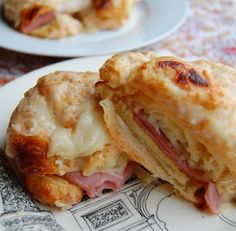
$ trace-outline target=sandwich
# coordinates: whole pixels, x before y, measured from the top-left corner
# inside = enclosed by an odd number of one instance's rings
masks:
[[[81,21],[87,30],[95,30],[99,29],[106,30],[112,30],[117,29],[124,25],[131,16],[135,5],[138,1],[139,0],[92,0],[91,2],[92,6],[82,11],[80,11],[76,14],[75,14]]]
[[[95,91],[95,83],[99,81],[99,75],[91,72],[80,73],[72,72],[56,72],[40,78],[35,86],[27,92],[14,111],[10,120],[7,133],[7,138],[6,155],[12,167],[23,183],[28,191],[39,201],[45,204],[62,208],[67,208],[81,201],[83,196],[96,197],[101,195],[104,189],[109,189],[114,191],[119,190],[131,174],[135,166],[134,162],[128,160],[127,156],[123,151],[119,149],[110,136],[104,122],[102,109],[99,103],[100,98]]]
[[[185,199],[214,214],[219,213],[222,203],[233,201],[236,195],[236,77],[236,71],[232,68],[222,64],[201,60],[193,62],[189,62],[173,57],[159,57],[154,53],[150,52],[144,53],[135,53],[129,52],[116,55],[106,61],[100,70],[101,81],[96,84],[96,88],[103,100],[99,103],[103,108],[106,125],[111,135],[120,149],[127,153],[129,158],[143,166],[153,176],[169,182],[176,194]]]
[[[116,29],[121,27],[129,18],[132,12],[134,6],[137,0],[120,0],[118,1],[112,0],[41,0],[3,0],[3,10],[5,19],[14,27],[21,32],[30,35],[43,38],[52,39],[57,39],[78,34],[86,30],[103,29]]]
[[[73,18],[71,14],[87,7],[90,1],[86,0],[36,0],[4,0],[3,4],[4,12],[5,19],[12,25],[21,32],[27,34],[34,36],[45,38],[53,39],[57,39],[62,37],[74,35],[82,31],[82,25],[77,19]]]

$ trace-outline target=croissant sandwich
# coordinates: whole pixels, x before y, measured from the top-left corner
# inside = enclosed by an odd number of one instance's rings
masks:
[[[11,118],[8,129],[7,140],[6,154],[12,166],[25,185],[29,192],[37,199],[43,203],[54,206],[66,208],[80,201],[83,195],[87,194],[90,198],[101,195],[103,189],[108,189],[117,190],[121,187],[131,174],[135,165],[133,161],[129,161],[125,153],[118,148],[111,138],[105,125],[102,109],[99,103],[99,97],[95,91],[95,83],[100,80],[98,74],[90,72],[83,73],[67,72],[55,72],[39,79],[35,87],[26,92],[24,97],[15,110]]]
[[[116,55],[107,61],[100,70],[101,81],[95,85],[102,98],[101,104],[104,110],[104,118],[111,135],[122,150],[128,153],[129,158],[139,163],[153,175],[170,183],[178,195],[206,209],[212,213],[218,213],[222,202],[234,200],[236,192],[236,71],[226,65],[204,61],[188,62],[172,57],[159,57],[150,51],[149,53],[126,53]]]
[[[4,15],[7,21],[11,23],[18,30],[23,33],[35,36],[44,38],[55,39],[67,36],[74,35],[82,31],[82,25],[79,21],[72,17],[72,13],[85,9],[89,5],[89,1],[87,0],[80,1],[80,0],[19,0],[4,0],[3,3],[4,11]]]
[[[55,39],[78,34],[85,30],[98,29],[116,29],[122,26],[129,18],[132,12],[134,6],[137,0],[59,0],[4,0],[3,3],[4,15],[7,21],[11,24],[18,30],[23,33],[42,38]]]

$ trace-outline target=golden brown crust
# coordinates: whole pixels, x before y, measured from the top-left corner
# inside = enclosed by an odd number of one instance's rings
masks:
[[[101,79],[105,82],[106,82],[110,83],[108,85],[114,88],[121,86],[124,84],[128,83],[129,80],[130,82],[135,75],[135,72],[138,67],[144,63],[147,62],[157,56],[154,52],[139,52],[135,53],[131,52],[127,52],[125,53],[121,53],[113,56],[106,61],[100,69],[99,71]]]
[[[37,86],[39,91],[45,98],[47,102],[50,106],[55,117],[58,123],[67,128],[73,128],[83,107],[82,106],[86,100],[95,92],[94,85],[99,79],[98,75],[94,73],[90,72],[80,73],[79,78],[72,72],[56,72],[46,78],[43,77],[38,80]],[[82,105],[79,107],[75,107],[75,105]]]
[[[25,184],[27,188],[32,194],[32,195],[43,203],[51,206],[55,206],[63,208],[65,208],[69,206],[80,202],[82,198],[83,194],[83,190],[76,186],[71,184],[67,181],[60,177],[51,175],[52,176],[43,176],[35,175],[29,174],[31,175],[25,175]]]
[[[150,121],[160,128],[175,147],[180,149],[190,168],[199,169],[204,172],[204,177],[211,180],[216,184],[222,200],[227,201],[235,197],[236,192],[234,180],[236,173],[236,154],[235,156],[236,144],[235,134],[236,122],[235,118],[236,112],[236,99],[235,95],[236,87],[236,71],[233,69],[222,64],[216,64],[211,62],[203,61],[188,62],[174,57],[162,57],[146,55],[146,59],[135,53],[125,53],[114,56],[104,64],[100,71],[100,76],[104,81],[97,84],[97,89],[101,94],[102,98],[108,100],[109,98],[115,107],[115,112],[111,113],[110,108],[113,106],[107,106],[103,104],[107,125],[116,141],[119,142],[120,148],[129,147],[125,150],[129,153],[129,157],[136,160],[143,165],[153,173],[172,183],[179,194],[192,201],[195,201],[195,193],[197,188],[188,180],[182,185],[178,183],[182,176],[175,177],[178,171],[174,170],[175,174],[171,173],[164,165],[168,165],[168,161],[162,161],[163,155],[159,155],[162,170],[168,173],[166,177],[155,169],[156,161],[146,163],[145,159],[142,155],[142,148],[148,147],[147,155],[152,155],[158,152],[152,144],[152,141],[145,138],[145,133],[138,130],[133,119],[128,119],[130,110],[124,102],[123,97],[127,97],[137,104],[137,108],[144,108],[144,110],[149,116]],[[130,130],[125,132],[120,130],[119,135],[115,132],[118,128],[114,118],[120,116]],[[123,65],[120,70],[118,64],[125,60],[129,60],[128,65]],[[139,144],[132,141],[131,134],[139,138]],[[116,139],[117,136],[122,139]],[[144,144],[143,147],[138,146]]]
[[[48,143],[48,142],[41,137],[35,136],[25,136],[18,134],[14,134],[13,132],[9,138],[11,143],[12,149],[13,147],[15,154],[16,152],[15,158],[18,165],[19,170],[23,173],[32,172],[36,173],[39,172],[46,174],[50,174],[55,171],[53,171],[53,167],[49,162],[47,159]]]
[[[161,93],[166,94],[172,94],[173,89],[167,86],[173,86],[178,90],[179,94],[182,93],[181,98],[188,101],[202,106],[207,109],[212,110],[216,108],[217,104],[219,104],[220,98],[223,94],[222,90],[218,86],[214,78],[207,73],[207,70],[202,69],[193,65],[193,64],[171,57],[163,57],[154,59],[140,67],[136,79],[140,78],[140,84],[143,80],[146,84],[145,85],[150,93],[150,89],[155,92],[161,90]],[[149,77],[149,73],[151,76]]]
[[[11,134],[8,134],[8,148],[7,153],[11,155],[10,159],[12,159],[14,163],[15,168],[18,168],[17,172],[18,171],[25,174],[30,174],[32,173],[40,175],[52,175],[50,174],[62,175],[66,172],[70,171],[74,171],[78,169],[77,159],[64,159],[59,156],[48,157],[47,155],[48,151],[48,147],[49,141],[44,139],[43,137],[37,136],[26,136],[16,133],[12,130]]]

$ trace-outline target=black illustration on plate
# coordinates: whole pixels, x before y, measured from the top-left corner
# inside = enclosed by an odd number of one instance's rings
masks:
[[[125,185],[125,187],[121,191],[113,193],[108,194],[104,197],[96,199],[90,199],[81,203],[78,205],[71,208],[70,211],[76,220],[81,230],[100,231],[118,230],[127,231],[147,230],[154,231],[168,231],[168,229],[165,221],[161,220],[158,214],[159,205],[166,197],[170,197],[172,194],[165,196],[160,198],[159,203],[157,203],[156,210],[154,213],[148,210],[147,201],[152,191],[165,183],[162,181],[157,181],[145,186],[137,179]]]
[[[41,209],[36,205],[32,199],[25,191],[21,185],[19,181],[10,167],[6,159],[0,151],[0,214],[0,230],[5,229],[6,231],[27,230],[33,231],[40,230],[60,231],[64,230],[61,226],[57,224],[53,215],[50,211],[46,211]]]
[[[108,193],[100,198],[90,199],[86,198],[80,203],[72,207],[69,212],[78,224],[78,230],[87,231],[108,231],[112,229],[112,231],[136,231],[140,230],[155,231],[169,231],[167,221],[161,217],[161,207],[175,194],[166,192],[155,197],[155,203],[154,210],[150,211],[148,204],[151,200],[151,192],[154,196],[155,191],[166,185],[165,182],[158,180],[150,184],[145,186],[138,180],[134,177],[127,183],[121,191],[117,192]],[[0,230],[13,231],[23,230],[25,231],[32,230],[30,231],[42,230],[59,231],[64,230],[56,221],[52,212],[48,210],[42,210],[24,190],[14,173],[8,165],[6,158],[0,152]],[[236,227],[236,220],[225,214],[217,216],[224,222],[232,227]]]
[[[156,190],[164,190],[167,185],[165,182],[158,180],[148,185],[145,186],[137,179],[125,185],[125,186],[121,191],[110,193],[101,198],[93,199],[89,199],[80,203],[79,205],[73,206],[70,210],[80,229],[84,231],[90,230],[91,231],[107,231],[111,230],[116,231],[136,231],[140,230],[151,231],[168,231],[173,230],[173,225],[171,229],[168,226],[168,221],[162,214],[162,209],[166,208],[166,204],[170,205],[175,198],[173,198],[174,194],[167,190],[165,192],[156,194]],[[236,222],[225,215],[219,215],[218,217],[228,225],[236,227]],[[151,211],[149,203],[154,203]],[[217,215],[216,220],[217,222]]]

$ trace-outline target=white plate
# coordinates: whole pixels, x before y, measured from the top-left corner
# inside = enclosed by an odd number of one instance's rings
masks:
[[[33,37],[22,34],[13,29],[0,18],[0,46],[13,50],[28,53],[41,55],[67,57],[73,57],[106,54],[140,48],[160,40],[174,32],[183,22],[185,18],[187,10],[187,0],[144,0],[138,4],[130,20],[121,29],[113,31],[101,31],[93,33],[85,33],[72,37],[53,41]]]
[[[101,230],[107,231],[111,230],[130,230],[134,231],[138,230],[177,231],[207,231],[211,230],[218,231],[228,231],[236,229],[236,209],[229,208],[222,214],[218,216],[211,216],[199,211],[191,204],[176,197],[166,189],[167,185],[158,183],[143,187],[138,181],[134,181],[126,185],[121,191],[106,194],[100,198],[87,200],[74,206],[69,211],[56,211],[51,209],[34,203],[20,187],[18,183],[12,181],[11,173],[7,170],[6,165],[0,155],[0,231],[2,226],[12,224],[22,224],[22,230],[53,230],[61,230],[57,227],[61,226],[68,230],[96,231]],[[98,57],[70,60],[39,69],[24,76],[8,84],[4,87],[0,89],[0,147],[4,150],[7,125],[12,112],[22,97],[24,92],[34,85],[39,77],[56,70],[86,71],[86,70],[97,71],[108,57]],[[22,210],[20,212],[15,213],[16,209]],[[3,202],[1,202],[1,194]]]

